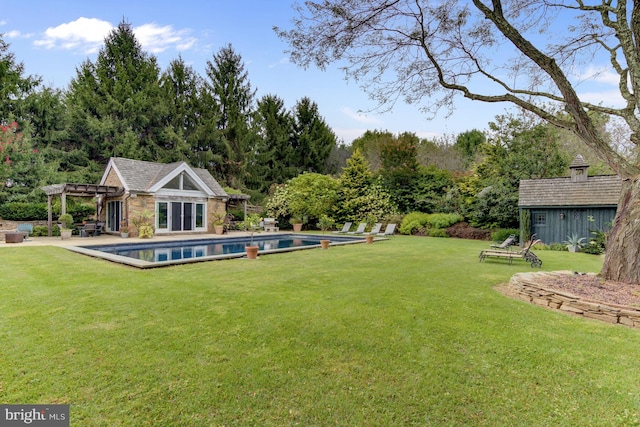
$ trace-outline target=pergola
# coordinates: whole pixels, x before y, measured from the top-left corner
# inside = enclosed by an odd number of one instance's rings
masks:
[[[123,187],[100,185],[90,184],[65,183],[61,184],[56,184],[43,187],[41,188],[47,194],[48,200],[48,235],[52,236],[52,202],[53,196],[61,195],[61,213],[66,214],[66,196],[89,197],[96,197],[96,212],[99,219],[103,201],[105,197],[117,197],[123,195],[125,191]]]

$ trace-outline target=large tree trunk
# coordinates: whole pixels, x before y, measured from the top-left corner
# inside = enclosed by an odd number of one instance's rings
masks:
[[[608,238],[604,265],[601,273],[604,279],[640,285],[640,177],[636,177],[624,180],[617,212],[612,229]]]

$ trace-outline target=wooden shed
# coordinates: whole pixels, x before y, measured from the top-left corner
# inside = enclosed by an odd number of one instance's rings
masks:
[[[561,243],[574,234],[589,239],[592,235],[590,230],[608,230],[615,216],[622,182],[617,175],[588,176],[587,171],[589,166],[579,154],[570,165],[570,177],[521,180],[519,188],[519,202],[521,239],[533,233],[546,244]]]

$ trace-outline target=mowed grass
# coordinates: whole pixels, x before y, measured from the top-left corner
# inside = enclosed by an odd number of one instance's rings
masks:
[[[263,256],[255,261],[240,259],[202,263],[141,271],[51,247],[10,247],[0,249],[0,403],[70,403],[72,426],[264,426],[519,425],[523,426],[638,425],[640,406],[640,331],[558,313],[506,297],[493,289],[516,272],[534,270],[524,262],[478,262],[477,253],[489,243],[452,239],[397,236],[389,241]],[[544,270],[600,271],[602,259],[590,255],[539,251]]]

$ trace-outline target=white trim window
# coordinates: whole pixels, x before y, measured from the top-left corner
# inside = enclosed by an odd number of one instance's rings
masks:
[[[185,200],[160,200],[156,202],[156,230],[159,232],[174,232],[197,231],[201,232],[207,230],[206,217],[207,219],[207,205],[205,201]]]

